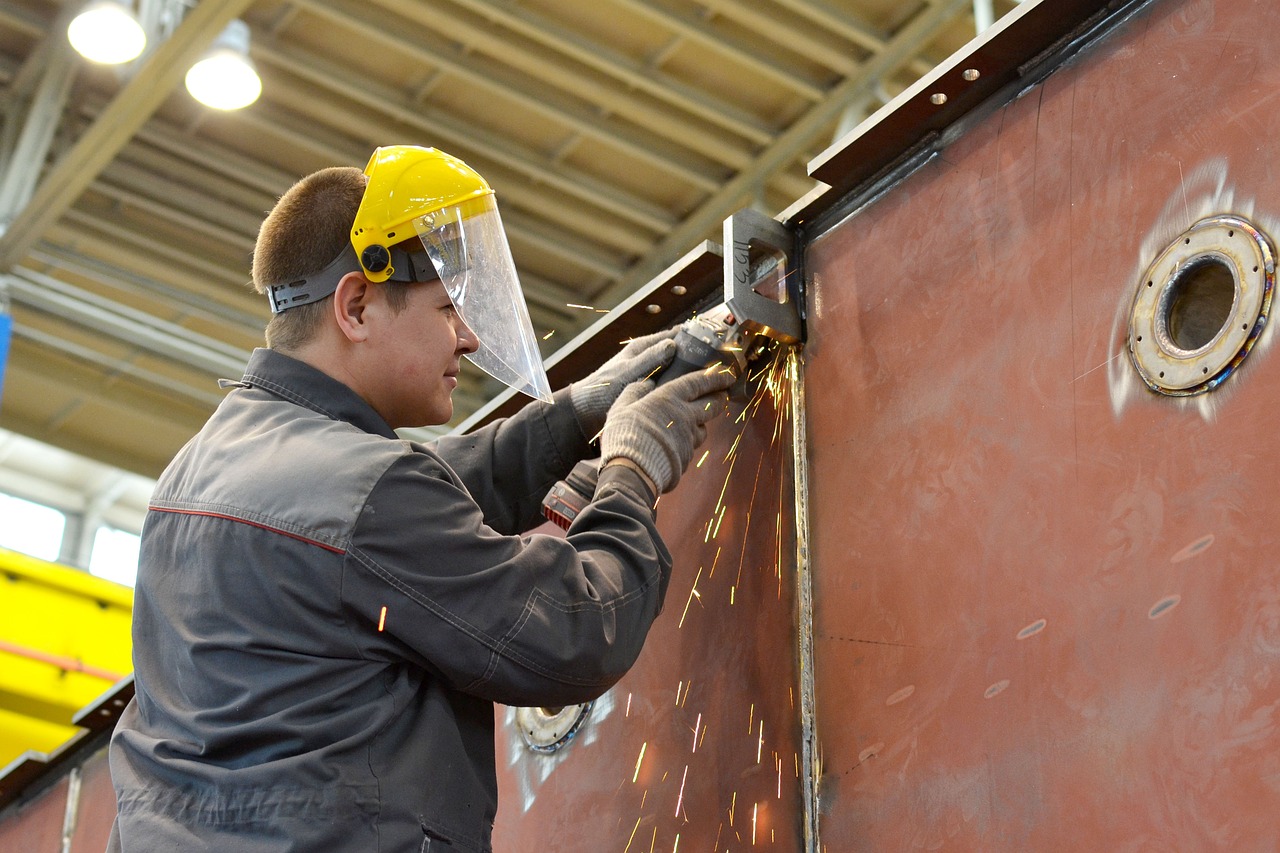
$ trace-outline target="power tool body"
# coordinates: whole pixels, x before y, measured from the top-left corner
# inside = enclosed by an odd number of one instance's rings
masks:
[[[661,385],[681,376],[719,364],[742,379],[750,357],[758,353],[758,344],[768,343],[760,333],[744,329],[723,306],[719,310],[697,316],[685,322],[675,337],[676,355],[672,363],[655,376],[656,384]],[[542,502],[544,516],[566,530],[590,501],[594,493],[599,471],[599,458],[580,461],[565,479],[554,485]]]

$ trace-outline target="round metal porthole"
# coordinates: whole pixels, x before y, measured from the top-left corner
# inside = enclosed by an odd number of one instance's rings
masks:
[[[515,721],[521,736],[528,748],[536,752],[549,753],[559,750],[573,739],[589,715],[594,703],[588,703],[557,708],[535,707],[521,707],[516,709]]]
[[[1213,390],[1231,375],[1247,355],[1265,327],[1275,282],[1274,250],[1268,237],[1243,218],[1225,215],[1202,219],[1172,242],[1148,268],[1139,283],[1130,318],[1129,348],[1135,365],[1145,384],[1155,392],[1175,396],[1189,396]]]

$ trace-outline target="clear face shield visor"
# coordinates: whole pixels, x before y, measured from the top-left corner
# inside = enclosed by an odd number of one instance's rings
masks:
[[[478,350],[467,357],[477,366],[515,390],[550,403],[552,394],[494,197],[486,195],[415,218],[414,226],[457,312],[479,340]]]

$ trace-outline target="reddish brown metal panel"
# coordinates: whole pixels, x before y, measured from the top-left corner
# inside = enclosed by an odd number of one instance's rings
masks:
[[[105,850],[116,812],[116,799],[110,776],[107,751],[104,747],[80,766],[81,777],[75,827],[71,840],[70,853],[100,853]]]
[[[1075,61],[971,129],[937,158],[810,247],[813,286],[807,368],[818,732],[823,756],[821,840],[829,851],[916,849],[1001,850],[1276,849],[1280,844],[1280,584],[1275,571],[1279,467],[1272,434],[1280,393],[1268,332],[1238,374],[1213,394],[1188,402],[1157,396],[1138,383],[1126,353],[1127,315],[1139,275],[1164,244],[1205,214],[1241,213],[1280,238],[1280,183],[1271,142],[1280,137],[1280,6],[1247,0],[1151,3]]]
[[[0,850],[27,853],[60,853],[62,846],[62,833],[65,817],[68,780],[63,778],[28,802],[10,807],[0,817]]]
[[[713,424],[702,467],[691,467],[675,492],[661,498],[658,523],[677,562],[664,608],[634,669],[600,701],[583,731],[561,752],[543,756],[527,750],[505,713],[499,712],[500,807],[495,834],[495,850],[554,849],[563,853],[609,851],[732,851],[758,847],[782,851],[800,850],[801,827],[795,649],[793,501],[791,491],[789,420],[767,401],[742,420],[744,406],[736,403],[730,417]]]

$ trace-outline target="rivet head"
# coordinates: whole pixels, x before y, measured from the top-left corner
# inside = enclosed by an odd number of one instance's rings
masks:
[[[645,309],[647,313],[652,314],[658,314],[662,310],[660,306],[656,304],[648,304]]]
[[[948,99],[946,94],[942,93],[934,93],[930,98],[931,103],[935,105],[942,105],[946,103]]]
[[[672,287],[672,293],[677,296],[682,296],[686,295],[687,291],[686,287],[682,285],[676,285]]]
[[[980,72],[976,69],[971,68],[963,71],[962,76],[964,80],[971,82],[977,80],[980,76]]]

